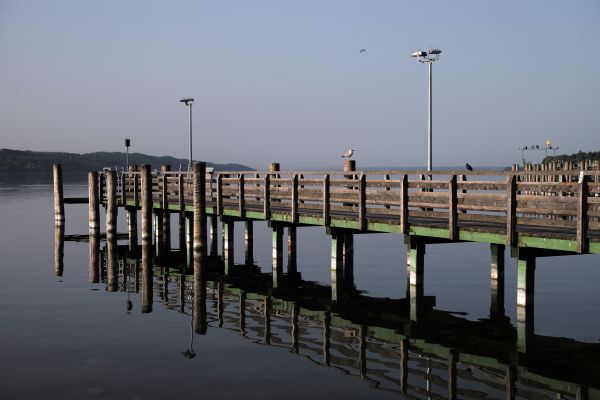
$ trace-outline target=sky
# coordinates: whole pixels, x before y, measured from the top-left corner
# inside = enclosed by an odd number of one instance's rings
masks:
[[[502,166],[521,161],[519,147],[551,141],[560,153],[600,150],[600,1],[477,1],[289,0],[149,1],[60,1],[0,0],[0,148],[71,152],[124,151],[124,138],[131,138],[131,151],[188,158],[188,110],[178,99],[193,96],[193,159],[216,162],[238,162],[261,169],[271,162],[281,162],[282,169],[340,167],[340,154],[352,147],[359,167],[426,166],[427,154],[427,67],[409,56],[414,50],[438,47],[443,53],[433,65],[433,167],[471,164],[475,166]],[[540,161],[544,152],[529,152],[530,161]]]

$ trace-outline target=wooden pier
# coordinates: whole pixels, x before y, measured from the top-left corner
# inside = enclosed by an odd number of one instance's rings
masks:
[[[288,229],[288,263],[295,274],[296,230],[308,226],[323,226],[331,238],[331,296],[333,301],[343,301],[342,289],[353,281],[353,235],[372,233],[402,234],[407,247],[408,292],[411,300],[411,315],[414,321],[419,319],[423,295],[424,257],[427,246],[442,243],[478,242],[489,243],[491,251],[490,274],[493,301],[496,311],[504,311],[504,260],[506,247],[518,261],[517,307],[520,350],[526,351],[533,324],[535,266],[537,257],[600,253],[600,170],[598,164],[582,163],[582,169],[560,169],[495,171],[355,171],[355,163],[347,162],[343,171],[279,171],[279,164],[271,164],[267,171],[226,171],[207,175],[205,163],[196,163],[193,172],[170,171],[167,166],[152,172],[148,165],[126,171],[91,172],[89,177],[90,221],[91,234],[97,233],[96,204],[103,204],[107,211],[106,225],[107,241],[116,234],[117,211],[120,206],[126,210],[131,246],[137,246],[137,211],[141,210],[142,246],[146,258],[166,252],[170,246],[170,214],[178,214],[180,251],[187,253],[189,263],[216,252],[218,218],[222,225],[222,246],[226,274],[233,264],[234,222],[243,222],[245,231],[246,264],[252,264],[253,244],[253,221],[267,220],[272,231],[272,286],[277,289],[283,275],[284,229]],[[59,198],[55,198],[56,223],[64,221],[61,189]]]

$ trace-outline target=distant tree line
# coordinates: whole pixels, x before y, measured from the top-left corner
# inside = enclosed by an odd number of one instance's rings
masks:
[[[584,152],[580,150],[576,153],[572,154],[564,155],[548,156],[543,159],[543,163],[548,163],[554,161],[569,161],[578,163],[585,160],[600,160],[600,151]]]
[[[105,167],[121,169],[125,167],[126,161],[126,155],[122,152],[96,152],[83,154],[60,152],[42,152],[5,149],[0,149],[0,172],[50,172],[52,164],[58,163],[62,164],[64,173],[86,173],[93,170],[100,170]],[[155,156],[138,153],[131,153],[129,157],[130,164],[151,164],[153,169],[159,169],[162,164],[169,164],[172,170],[187,169],[188,160],[165,156]],[[227,164],[218,164],[207,162],[207,167],[212,167],[216,170],[253,170],[245,165],[231,163]]]

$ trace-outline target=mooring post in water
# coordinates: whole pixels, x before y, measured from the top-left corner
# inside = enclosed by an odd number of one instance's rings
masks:
[[[505,312],[504,303],[504,288],[505,284],[504,271],[505,245],[497,244],[490,244],[491,254],[491,280],[490,284],[491,290],[491,294],[490,317],[492,318],[498,316],[504,316]]]
[[[520,353],[526,353],[533,351],[534,321],[534,291],[536,259],[535,255],[530,251],[524,248],[518,248],[517,273],[517,348]]]
[[[330,229],[331,241],[331,258],[330,262],[331,278],[331,300],[335,303],[341,303],[343,299],[343,249],[343,242],[344,236],[343,231],[335,229]]]
[[[65,218],[63,188],[62,168],[61,164],[54,164],[53,168],[54,208],[54,217],[56,225],[61,225],[65,223]]]
[[[162,247],[164,251],[169,252],[171,247],[171,224],[169,208],[169,179],[170,175],[168,173],[171,169],[170,165],[166,164],[161,166],[161,170],[163,178],[163,182],[161,196],[162,215],[163,219],[162,224],[163,228],[162,241]]]
[[[225,270],[225,274],[228,275],[234,264],[234,220],[230,219],[231,218],[222,217],[222,238],[223,258]]]
[[[271,223],[272,233],[272,271],[273,287],[276,288],[280,285],[283,277],[283,225],[276,223]]]
[[[89,222],[88,224],[90,236],[94,233],[98,233],[100,229],[99,202],[99,191],[98,176],[98,172],[93,171],[88,173],[88,198],[89,196],[88,207]]]
[[[410,315],[411,321],[417,321],[421,315],[423,306],[424,284],[424,266],[425,242],[414,236],[411,236],[409,240],[410,250],[409,249],[410,259]]]
[[[62,276],[64,268],[64,235],[65,230],[64,225],[60,224],[55,225],[54,252],[54,270],[56,276]]]
[[[253,221],[247,220],[245,223],[245,265],[254,265],[253,247]]]
[[[135,205],[132,206],[126,206],[129,248],[131,250],[137,247],[138,243],[137,217],[138,197],[137,190],[138,192],[137,174],[135,174],[136,168],[135,164],[128,167],[129,172],[126,176],[126,180],[130,181],[129,189],[133,192],[131,196],[125,195],[125,205],[129,196]]]
[[[117,235],[117,209],[118,211],[117,202],[116,186],[117,184],[116,175],[116,171],[105,171],[106,177],[106,193],[107,197],[106,216],[106,235]]]
[[[297,273],[297,230],[296,226],[289,226],[287,230],[288,259],[287,270],[289,276],[295,276]]]
[[[210,228],[210,256],[213,257],[217,257],[218,255],[218,216],[216,215],[212,215],[210,219],[211,223]]]

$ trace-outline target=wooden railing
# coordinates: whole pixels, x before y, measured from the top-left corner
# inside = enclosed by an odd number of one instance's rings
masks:
[[[206,176],[206,203],[214,214],[247,218],[251,212],[262,213],[262,218],[269,219],[274,214],[283,214],[289,217],[288,222],[297,223],[304,217],[312,217],[316,224],[328,226],[332,220],[354,221],[353,229],[366,230],[374,224],[398,225],[398,232],[407,233],[410,224],[448,228],[448,239],[458,239],[459,228],[506,233],[508,244],[515,244],[517,230],[539,235],[565,235],[577,239],[578,251],[585,252],[590,236],[600,237],[600,171],[531,171],[509,172],[485,171],[470,172],[458,171],[434,171],[428,180],[425,171],[375,171],[355,172],[331,171],[325,172],[303,171],[252,172],[226,171]],[[176,205],[175,209],[181,209],[192,203],[193,174],[186,172],[166,172],[154,171],[152,175],[152,201],[160,203],[160,208]],[[118,172],[117,197],[121,203],[138,206],[140,197],[140,178],[138,172]],[[100,177],[101,192],[104,200],[105,180]]]

